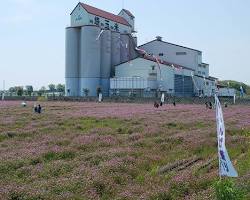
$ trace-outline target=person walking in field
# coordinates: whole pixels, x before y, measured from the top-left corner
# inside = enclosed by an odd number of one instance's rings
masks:
[[[39,103],[37,110],[38,113],[40,114],[42,112],[42,108],[40,104]]]
[[[36,104],[34,106],[34,112],[37,113],[38,108]]]
[[[154,103],[154,107],[157,108],[159,108],[159,104],[155,101]]]

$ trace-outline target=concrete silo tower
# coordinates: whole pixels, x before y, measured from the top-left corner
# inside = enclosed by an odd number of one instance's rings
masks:
[[[72,12],[71,15],[71,26],[66,28],[66,59],[65,64],[66,94],[68,96],[83,96],[87,94],[84,91],[88,90],[88,96],[97,96],[97,88],[100,87],[104,96],[109,96],[110,77],[113,77],[115,72],[114,67],[122,62],[130,58],[130,35],[133,31],[134,17],[130,16],[130,18],[125,14],[129,11],[121,11],[120,15],[116,15],[99,9],[80,2],[79,2]]]
[[[65,49],[66,47],[65,65],[65,79],[66,83],[65,86],[66,91],[65,91],[67,96],[79,96],[79,66],[80,46],[79,42],[80,38],[80,34],[81,30],[80,28],[68,27],[70,28],[66,28],[66,42]]]

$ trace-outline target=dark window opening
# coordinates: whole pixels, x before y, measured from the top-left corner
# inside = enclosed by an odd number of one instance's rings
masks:
[[[119,26],[116,22],[114,26],[115,31],[119,32],[117,31],[119,31]]]
[[[95,23],[98,27],[100,23],[100,21],[99,17],[95,17],[94,21],[95,19]]]
[[[186,55],[188,53],[184,52],[176,52],[176,55]]]
[[[109,29],[110,28],[109,25],[109,20],[105,20],[105,29]]]

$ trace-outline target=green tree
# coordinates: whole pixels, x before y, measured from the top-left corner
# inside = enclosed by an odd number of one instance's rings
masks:
[[[248,92],[250,88],[250,86],[247,85],[241,82],[239,82],[231,80],[223,80],[225,81],[220,81],[219,83],[224,86],[227,87],[233,88],[237,90],[238,91],[240,91],[240,87],[241,85],[244,91],[244,93],[248,94]]]
[[[56,91],[59,92],[65,92],[65,85],[61,84],[58,84],[56,87]]]
[[[40,96],[44,95],[46,91],[46,87],[42,86],[40,90],[38,92],[39,97]]]
[[[23,94],[23,87],[22,86],[19,86],[15,87],[15,88],[18,96],[22,96]]]
[[[33,86],[26,86],[26,90],[28,95],[31,96],[31,95],[33,91]]]
[[[16,92],[16,88],[14,87],[10,87],[9,90],[10,93],[15,93]]]
[[[49,84],[48,87],[50,92],[55,92],[56,91],[56,87],[55,84]]]

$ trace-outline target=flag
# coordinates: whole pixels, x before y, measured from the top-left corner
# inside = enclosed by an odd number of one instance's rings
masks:
[[[160,79],[162,80],[161,68],[160,63],[157,57],[153,55],[153,57],[156,61],[159,69],[160,75]]]
[[[238,174],[233,165],[229,157],[225,144],[225,129],[223,115],[221,105],[219,100],[216,94],[215,95],[216,116],[217,128],[218,148],[219,166],[219,175],[222,176],[234,177],[238,177]]]
[[[99,93],[98,97],[98,101],[101,102],[102,100],[102,93]]]
[[[97,40],[99,40],[104,31],[105,30],[101,30],[99,34],[96,39]]]
[[[165,95],[166,94],[162,93],[161,98],[161,102],[164,103],[165,99]]]
[[[144,55],[148,55],[146,51],[137,47],[135,47],[135,50],[140,52],[141,53],[146,54]]]

